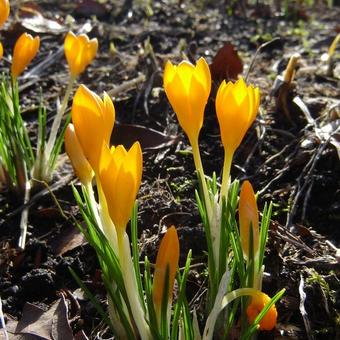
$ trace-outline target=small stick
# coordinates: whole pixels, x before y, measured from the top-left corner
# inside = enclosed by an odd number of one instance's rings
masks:
[[[142,82],[145,81],[146,78],[144,74],[142,74],[137,77],[133,79],[127,81],[109,91],[108,90],[108,95],[112,97],[116,97],[119,93],[130,90],[130,89],[134,88],[137,84]]]
[[[308,315],[304,305],[306,298],[306,294],[304,290],[304,280],[301,274],[300,279],[299,290],[300,300],[300,304],[299,308],[304,322],[307,336],[308,340],[314,340],[314,335],[313,337],[312,332],[310,322],[308,318]]]
[[[27,232],[29,208],[27,205],[22,212],[20,223],[20,235],[18,243],[18,247],[24,250],[25,248]],[[24,200],[24,204],[27,204],[30,198],[30,194],[32,186],[30,180],[28,180],[27,182],[26,180],[25,191]]]
[[[264,48],[277,41],[281,39],[278,37],[276,37],[269,41],[260,45],[257,49],[252,59],[249,67],[246,74],[245,78],[245,82],[247,82],[249,77],[249,75],[253,68],[255,64],[256,59],[258,55]]]

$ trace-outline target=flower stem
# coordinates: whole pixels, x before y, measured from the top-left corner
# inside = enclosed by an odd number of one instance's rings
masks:
[[[118,230],[124,230],[124,228],[118,227],[117,230],[119,258],[122,270],[122,273],[126,290],[133,317],[139,332],[140,336],[142,340],[149,340],[151,336],[149,327],[145,319],[145,314],[139,297],[135,273],[134,274],[133,262],[131,257],[130,246],[129,238],[125,231],[120,233]]]
[[[66,110],[68,102],[72,89],[73,85],[75,81],[76,77],[71,75],[69,81],[63,100],[61,106],[56,115],[53,122],[51,129],[49,138],[46,146],[45,153],[47,155],[46,159],[48,159],[54,146],[59,128],[64,114]]]
[[[233,157],[233,152],[228,151],[225,149],[224,163],[223,168],[222,181],[220,195],[220,202],[221,204],[222,200],[224,196],[227,204],[228,197],[229,183],[231,165]]]
[[[118,247],[117,234],[116,229],[113,223],[109,214],[108,208],[105,196],[100,183],[99,176],[96,177],[97,184],[97,188],[99,200],[100,223],[100,226],[107,239],[108,239],[111,246],[115,252],[116,254],[118,251]]]
[[[192,147],[194,162],[196,170],[198,173],[201,180],[204,198],[209,220],[210,220],[212,214],[212,210],[209,192],[208,189],[205,177],[205,175],[202,163],[197,139],[196,139],[192,141],[190,139],[190,143]]]

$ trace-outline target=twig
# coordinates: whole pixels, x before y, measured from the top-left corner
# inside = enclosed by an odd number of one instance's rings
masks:
[[[4,340],[9,340],[9,339],[7,331],[4,317],[2,307],[2,301],[0,296],[0,329],[3,329],[4,335],[5,336]]]
[[[298,204],[299,199],[307,186],[311,180],[311,176],[320,157],[320,156],[326,147],[331,136],[328,140],[320,145],[317,151],[314,155],[309,161],[300,175],[297,180],[295,187],[291,196],[292,198],[296,194],[291,208],[287,215],[286,228],[290,228],[292,224],[293,218],[296,212]],[[302,186],[301,187],[301,182],[304,177],[307,177]]]
[[[18,243],[18,247],[24,250],[25,248],[27,233],[28,217],[29,211],[29,207],[27,206],[23,209],[20,222],[20,235]],[[24,204],[25,205],[29,202],[30,198],[30,194],[32,186],[31,181],[27,180],[25,185]]]
[[[277,230],[276,232],[281,239],[293,245],[299,249],[301,249],[305,251],[311,255],[315,255],[315,252],[309,247],[300,239],[293,234],[286,228],[280,225],[277,225]]]
[[[119,93],[126,91],[127,91],[133,88],[139,83],[145,81],[146,78],[144,74],[140,74],[139,76],[133,79],[127,81],[109,91],[108,90],[108,95],[112,97],[116,97]]]
[[[308,318],[308,314],[307,313],[304,305],[306,298],[306,294],[304,290],[304,280],[301,274],[300,275],[300,282],[299,287],[300,303],[299,308],[304,322],[307,336],[308,340],[314,340],[314,336],[310,333],[312,332],[311,329],[310,322]]]
[[[41,181],[37,181],[36,179],[33,180],[42,183],[47,187],[36,194],[27,202],[10,213],[6,215],[7,218],[11,218],[19,213],[24,209],[28,207],[28,208],[32,206],[35,203],[42,197],[49,193],[59,189],[61,187],[62,187],[68,182],[72,179],[73,175],[69,175],[50,186],[45,182]]]
[[[251,61],[250,65],[248,69],[245,78],[246,83],[248,80],[249,75],[253,68],[255,64],[256,59],[259,53],[262,52],[263,49],[269,45],[281,39],[278,37],[276,37],[268,42],[261,44],[256,51]]]

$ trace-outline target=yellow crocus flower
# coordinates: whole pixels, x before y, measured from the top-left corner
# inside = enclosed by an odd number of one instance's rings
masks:
[[[86,187],[92,180],[94,173],[84,154],[75,132],[73,124],[69,123],[67,127],[65,133],[64,139],[65,143],[65,148],[66,152],[70,159],[75,172],[81,183]]]
[[[23,33],[16,42],[14,49],[13,56],[13,60],[11,68],[11,72],[14,79],[15,79],[22,73],[29,63],[30,63],[37,53],[40,46],[40,39],[38,36],[34,38],[29,34]]]
[[[3,47],[1,41],[0,43],[0,61],[2,59],[3,55]]]
[[[75,77],[82,73],[85,69],[92,61],[95,57],[97,52],[98,46],[98,40],[95,38],[90,40],[86,34],[82,34],[77,36],[71,32],[67,33],[64,43],[64,50],[65,54],[70,70],[71,76]]]
[[[103,142],[104,141],[107,146],[110,144],[110,140],[115,118],[115,109],[111,99],[107,93],[104,92],[103,101],[98,95],[91,91],[84,85],[80,85],[74,96],[72,108],[72,119],[77,137],[81,146],[85,156],[95,172],[98,173],[100,156]]]
[[[255,195],[252,186],[249,181],[244,181],[241,188],[239,204],[239,214],[240,236],[241,243],[244,256],[247,260],[249,257],[250,226],[252,228],[253,236],[253,251],[255,256],[258,251],[259,243],[259,225],[258,210]]]
[[[8,0],[0,0],[0,27],[4,24],[8,17],[10,12],[10,4]]]
[[[161,309],[164,290],[165,286],[166,272],[168,267],[168,274],[169,282],[168,287],[169,291],[168,292],[170,302],[172,298],[173,287],[179,260],[179,242],[177,232],[175,227],[171,226],[167,231],[161,242],[157,255],[154,275],[153,286],[153,300],[157,316],[159,317]]]
[[[209,67],[204,58],[200,58],[195,66],[187,61],[182,61],[178,66],[174,65],[169,61],[167,61],[164,72],[164,88],[169,101],[171,104],[176,114],[181,126],[187,135],[191,144],[196,143],[201,128],[203,123],[204,113],[205,107],[207,103],[211,88],[211,76]]]
[[[247,308],[246,313],[247,313],[248,321],[251,324],[263,309],[269,302],[271,300],[269,296],[261,291],[257,291],[256,293],[252,295],[250,303]],[[268,331],[273,329],[275,326],[277,321],[277,317],[278,313],[274,304],[268,311],[262,319],[259,324],[259,329]]]
[[[260,99],[259,87],[247,86],[242,78],[235,82],[236,83],[222,81],[216,96],[216,112],[219,123],[222,143],[225,149],[227,154],[233,154],[236,149],[240,144],[245,134],[253,122],[258,111]]]
[[[110,150],[106,143],[102,143],[102,148],[99,167],[99,179],[106,199],[110,217],[116,228],[118,238],[122,236],[125,231],[128,222],[130,218],[139,188],[141,183],[142,171],[142,152],[139,142],[135,142],[128,152],[122,144]]]

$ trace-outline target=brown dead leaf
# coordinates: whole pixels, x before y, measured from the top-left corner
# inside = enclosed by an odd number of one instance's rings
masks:
[[[59,24],[57,21],[48,19],[43,16],[40,9],[36,4],[27,3],[20,8],[20,15],[21,19],[20,22],[23,27],[27,29],[36,33],[44,33],[59,34],[66,31],[66,28]]]
[[[217,53],[213,59],[211,66],[210,64],[210,69],[212,76],[213,80],[220,81],[224,79],[228,80],[233,79],[237,79],[238,75],[243,72],[243,65],[242,61],[233,45],[228,41]]]
[[[73,340],[73,334],[68,321],[68,309],[64,298],[63,297],[57,301],[46,311],[39,307],[29,303],[25,304],[22,317],[19,322],[12,321],[6,326],[11,340]]]
[[[125,147],[129,148],[135,141],[139,141],[143,150],[155,150],[163,148],[168,146],[172,144],[176,141],[176,137],[170,136],[156,130],[142,126],[138,125],[126,124],[117,124],[113,130],[113,133],[111,137],[111,143],[114,145],[123,144]]]
[[[76,228],[73,227],[61,233],[54,239],[51,245],[51,247],[56,255],[60,256],[78,247],[87,243],[87,242],[84,236],[79,230],[80,229]]]

